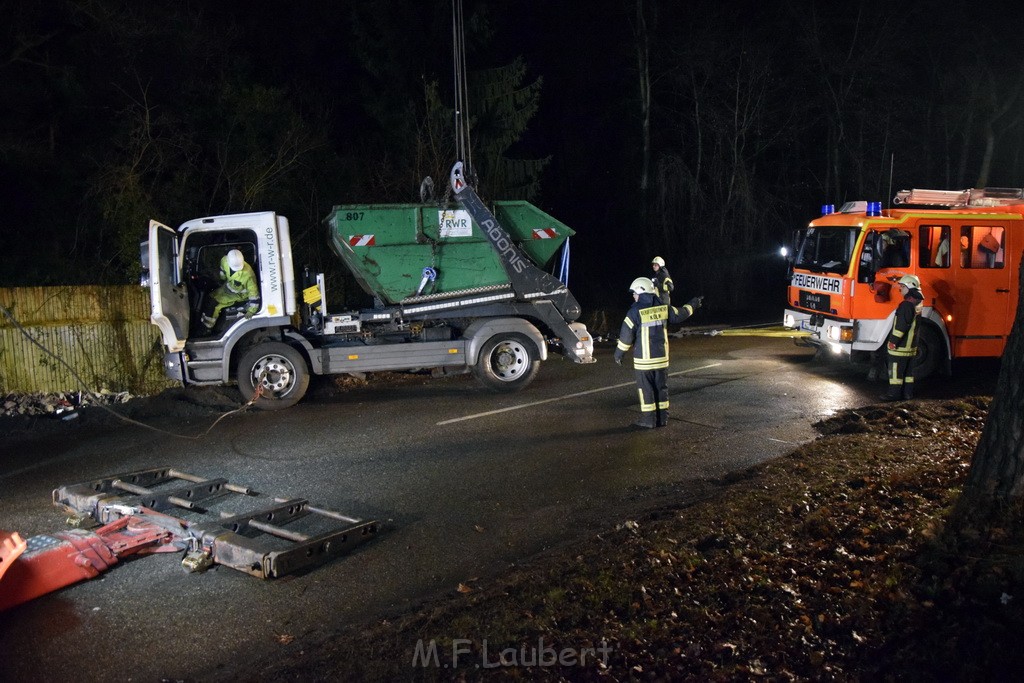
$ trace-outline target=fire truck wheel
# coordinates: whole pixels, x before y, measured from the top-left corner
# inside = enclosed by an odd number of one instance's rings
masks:
[[[503,333],[492,336],[483,346],[473,371],[478,380],[491,390],[501,392],[514,392],[522,389],[530,383],[538,372],[540,363],[534,343],[525,336],[518,333]]]
[[[938,331],[930,325],[923,325],[918,341],[918,354],[915,361],[914,372],[915,380],[924,379],[937,372],[944,360],[945,352],[942,338]]]
[[[309,384],[309,375],[305,361],[301,353],[292,347],[282,342],[264,342],[249,349],[240,358],[236,373],[236,377],[240,392],[246,402],[252,401],[256,407],[265,410],[275,410],[290,407],[296,403],[304,396]],[[253,400],[257,393],[258,386],[259,395]]]

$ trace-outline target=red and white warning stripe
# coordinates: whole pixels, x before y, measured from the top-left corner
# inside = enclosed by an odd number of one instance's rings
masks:
[[[375,234],[369,234],[367,235],[350,235],[348,238],[349,245],[353,247],[366,246],[375,246]]]
[[[541,229],[532,229],[532,239],[551,239],[559,237],[557,231],[553,228],[545,228]]]

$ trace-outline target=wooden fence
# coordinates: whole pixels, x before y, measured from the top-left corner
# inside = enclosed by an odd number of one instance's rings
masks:
[[[89,390],[127,391],[136,394],[149,394],[174,385],[162,372],[163,349],[157,330],[149,321],[149,291],[137,286],[120,286],[75,286],[19,288],[0,288],[0,304],[10,312],[22,329],[0,311],[0,393],[20,393]],[[81,382],[57,357],[73,368]]]

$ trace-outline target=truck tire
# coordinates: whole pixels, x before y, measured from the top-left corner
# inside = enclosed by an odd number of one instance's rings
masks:
[[[257,384],[261,387],[259,397],[252,403],[258,408],[265,410],[275,410],[290,407],[299,401],[305,394],[309,384],[309,372],[305,361],[301,353],[287,344],[280,342],[264,342],[249,349],[241,356],[236,372],[236,377],[239,389],[245,401],[252,401],[257,392]]]
[[[530,383],[538,372],[540,363],[534,343],[523,334],[508,332],[494,335],[483,345],[476,363],[473,367],[474,374],[482,384],[493,391],[502,392],[513,392],[521,390]]]
[[[934,326],[922,323],[918,340],[918,352],[914,366],[914,380],[924,379],[934,374],[942,367],[945,360],[945,346],[941,335]]]

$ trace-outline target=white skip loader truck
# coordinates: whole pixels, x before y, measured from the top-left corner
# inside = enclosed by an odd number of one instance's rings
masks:
[[[148,238],[141,246],[144,285],[150,289],[152,323],[158,327],[166,352],[163,368],[168,376],[187,385],[238,385],[244,399],[265,410],[289,407],[304,397],[311,375],[433,369],[448,372],[472,372],[484,385],[496,391],[518,391],[531,382],[551,347],[575,363],[593,363],[593,339],[579,319],[580,307],[564,283],[542,269],[574,231],[526,202],[495,202],[490,210],[466,182],[460,161],[450,171],[454,204],[337,205],[326,219],[330,246],[375,303],[370,309],[328,312],[323,274],[297,273],[292,261],[288,219],[271,211],[197,218],[173,229],[151,220]],[[221,258],[237,249],[254,271],[259,300],[225,308],[210,331],[199,322],[215,288]]]

